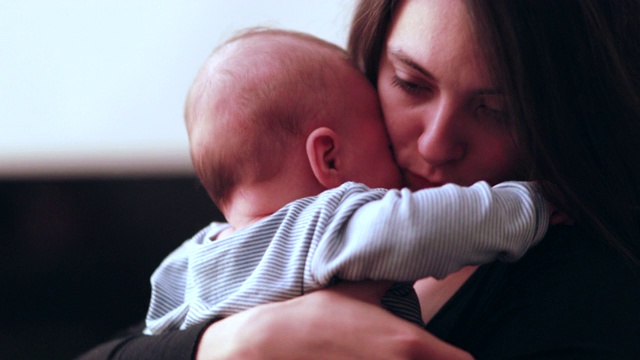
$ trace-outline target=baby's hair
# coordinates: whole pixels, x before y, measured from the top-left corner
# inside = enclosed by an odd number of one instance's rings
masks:
[[[344,50],[333,44],[307,34],[292,31],[264,28],[251,28],[237,34],[218,47],[207,60],[196,77],[188,95],[185,108],[185,119],[190,141],[192,159],[197,175],[212,199],[220,208],[238,185],[268,180],[277,174],[281,163],[287,161],[288,151],[304,151],[304,147],[292,150],[293,144],[306,138],[306,132],[313,120],[327,118],[339,102],[339,91],[333,91],[342,84],[334,78],[336,66],[354,68]]]

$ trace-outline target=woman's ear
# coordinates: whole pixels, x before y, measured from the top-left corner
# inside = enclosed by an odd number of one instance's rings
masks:
[[[312,131],[307,139],[306,146],[307,156],[312,170],[318,182],[326,188],[332,188],[340,186],[345,181],[340,170],[341,163],[340,159],[341,153],[341,146],[339,137],[337,133],[331,129],[326,127],[321,127]]]

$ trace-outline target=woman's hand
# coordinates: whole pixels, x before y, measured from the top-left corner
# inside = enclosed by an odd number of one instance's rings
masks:
[[[284,302],[262,305],[213,324],[206,330],[200,343],[197,355],[197,360],[226,359],[350,359],[356,358],[378,359],[472,359],[469,354],[438,339],[421,328],[399,318],[380,307],[380,299],[390,283],[372,282],[358,283],[345,283]]]

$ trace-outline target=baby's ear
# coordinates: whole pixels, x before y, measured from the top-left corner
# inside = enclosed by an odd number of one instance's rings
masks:
[[[339,137],[337,133],[331,129],[326,127],[321,127],[312,131],[307,139],[306,146],[307,154],[311,168],[318,182],[326,188],[332,188],[340,186],[344,181],[343,177],[339,169],[341,165],[341,146]]]

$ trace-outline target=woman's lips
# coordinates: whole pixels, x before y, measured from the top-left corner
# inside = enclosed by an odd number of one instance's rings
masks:
[[[414,191],[426,188],[436,187],[440,186],[444,184],[444,182],[433,182],[427,179],[408,170],[404,170],[402,173],[405,184],[408,188]]]

